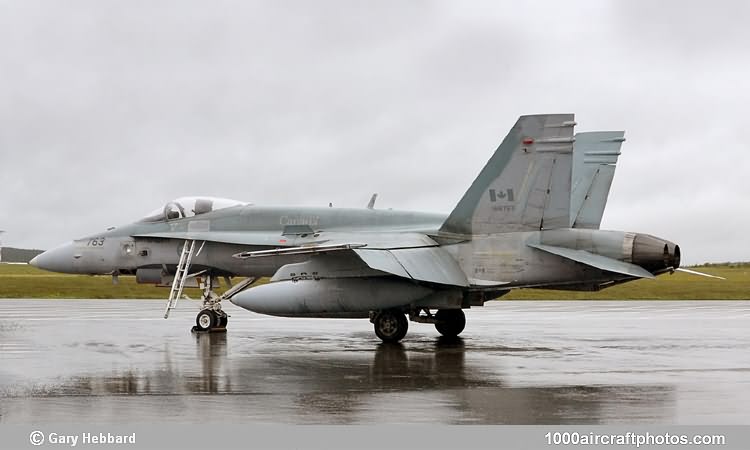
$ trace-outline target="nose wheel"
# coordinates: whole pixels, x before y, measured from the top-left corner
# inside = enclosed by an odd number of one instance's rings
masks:
[[[222,311],[218,311],[211,309],[204,309],[200,311],[196,317],[196,325],[192,330],[196,332],[209,332],[226,331],[226,326],[228,322],[228,315]]]

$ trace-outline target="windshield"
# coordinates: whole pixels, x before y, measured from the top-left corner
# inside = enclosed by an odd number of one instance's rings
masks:
[[[226,208],[237,206],[247,205],[248,203],[230,199],[209,197],[182,197],[169,202],[163,207],[153,211],[139,221],[144,222],[154,222],[179,219],[190,217]]]

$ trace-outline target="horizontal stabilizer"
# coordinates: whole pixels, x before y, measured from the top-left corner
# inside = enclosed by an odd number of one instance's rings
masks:
[[[537,244],[527,244],[531,247],[553,254],[606,271],[617,273],[639,278],[655,279],[655,276],[641,267],[633,264],[603,256],[594,254],[583,250],[576,250],[567,248]]]

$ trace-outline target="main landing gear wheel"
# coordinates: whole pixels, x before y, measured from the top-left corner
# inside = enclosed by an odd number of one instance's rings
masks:
[[[466,322],[464,311],[460,309],[441,309],[443,310],[438,310],[435,316],[436,321],[435,326],[438,332],[447,337],[456,337],[464,330]]]
[[[397,342],[404,338],[408,329],[408,321],[403,313],[399,311],[386,310],[377,314],[373,320],[375,333],[383,341],[389,343]]]
[[[225,329],[228,322],[228,316],[222,312],[218,314],[215,310],[205,309],[199,312],[196,318],[196,326],[194,330],[204,332],[214,331],[218,329],[223,330]]]

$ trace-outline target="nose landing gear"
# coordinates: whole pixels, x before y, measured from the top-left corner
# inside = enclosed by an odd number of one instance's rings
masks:
[[[192,328],[192,332],[225,332],[229,316],[222,310],[221,301],[230,298],[254,283],[258,279],[250,277],[231,287],[220,296],[213,291],[214,276],[209,271],[203,271],[189,275],[189,271],[193,256],[200,253],[205,242],[201,246],[196,252],[196,240],[186,240],[183,245],[179,262],[177,266],[164,317],[168,318],[170,311],[176,307],[176,302],[181,297],[188,278],[196,278],[202,291],[201,297],[202,301],[201,310],[196,317],[196,325]]]
[[[226,328],[228,321],[228,314],[221,309],[221,302],[228,294],[232,295],[237,292],[234,287],[229,289],[224,295],[220,296],[213,292],[213,277],[208,275],[205,280],[200,285],[202,288],[202,308],[196,317],[196,325],[192,329],[193,332],[226,332]]]

